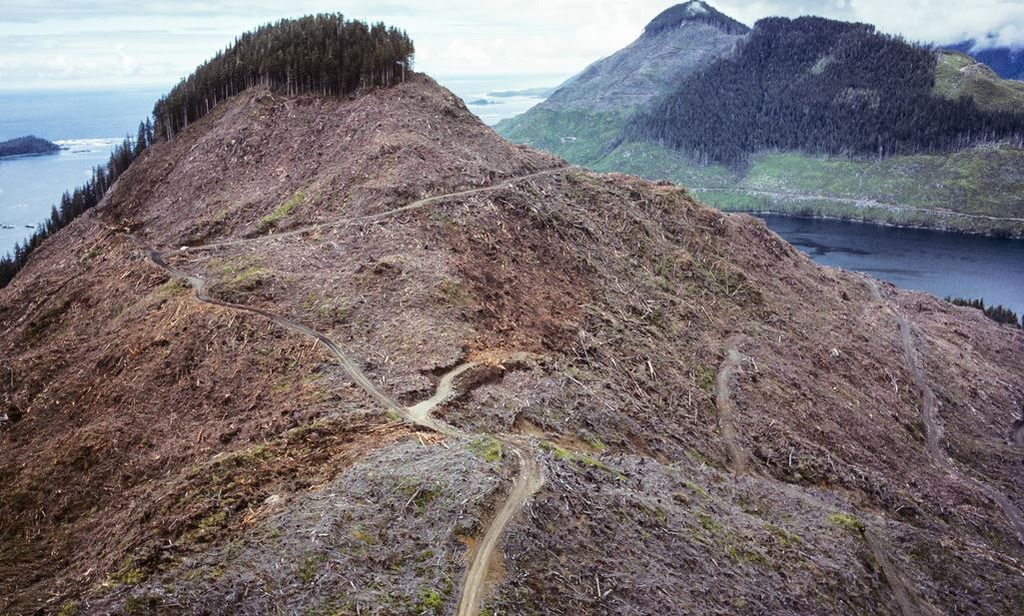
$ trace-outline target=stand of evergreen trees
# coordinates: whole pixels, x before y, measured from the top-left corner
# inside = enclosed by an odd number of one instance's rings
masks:
[[[1012,113],[980,110],[969,97],[954,101],[932,95],[937,60],[933,51],[875,31],[871,25],[846,23],[813,17],[795,19],[773,18],[761,20],[735,54],[717,61],[703,71],[688,77],[670,94],[631,121],[624,133],[625,139],[658,142],[682,152],[701,162],[736,163],[761,150],[797,150],[813,153],[867,157],[957,150],[987,141],[1024,139],[1024,111]]]
[[[155,136],[152,122],[148,120],[139,125],[136,137],[126,136],[122,143],[115,147],[107,163],[96,167],[90,179],[82,186],[71,192],[65,192],[61,199],[60,204],[52,207],[50,217],[38,226],[33,234],[26,240],[17,244],[13,253],[0,258],[0,288],[5,287],[26,264],[31,253],[46,239],[86,211],[96,206],[117,179],[145,149],[154,142]]]
[[[956,305],[976,308],[981,310],[985,316],[999,323],[1006,324],[1016,327],[1022,327],[1022,323],[1018,315],[1012,310],[1001,305],[991,306],[986,306],[983,299],[968,299],[956,297],[946,297],[946,300]]]
[[[386,87],[403,80],[411,67],[414,50],[413,41],[403,32],[380,23],[370,26],[360,21],[346,21],[341,14],[320,14],[263,26],[252,32],[244,34],[225,50],[203,64],[156,103],[154,111],[158,136],[168,138],[205,115],[220,102],[255,85],[263,84],[288,94],[307,93],[341,96],[374,86]]]

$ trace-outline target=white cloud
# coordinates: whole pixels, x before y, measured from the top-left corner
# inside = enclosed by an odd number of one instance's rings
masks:
[[[283,17],[340,9],[334,0],[295,0],[283,6],[278,0],[224,0],[216,3],[187,0],[171,3],[154,0],[77,0],[73,3],[57,0],[5,0],[0,22],[0,88],[82,85],[154,84],[167,87],[231,41],[238,33]],[[573,74],[596,59],[610,54],[634,40],[655,15],[673,4],[672,0],[520,0],[516,2],[479,0],[394,0],[382,2],[355,0],[342,4],[347,17],[382,21],[406,29],[417,44],[417,68],[436,76],[524,74],[551,75],[550,82]],[[822,0],[710,0],[720,10],[748,24],[768,15],[817,14],[833,18],[873,23],[881,29],[916,41],[946,43],[973,38],[987,45],[1024,46],[1024,0]]]
[[[772,14],[793,17],[810,14],[851,21],[859,21],[874,24],[880,31],[901,35],[909,40],[930,43],[946,44],[972,39],[979,41],[985,40],[995,33],[988,46],[1024,47],[1024,0],[972,0],[968,2],[957,0],[836,0],[832,2],[808,2],[804,0],[711,0],[719,9],[749,24],[764,16]]]

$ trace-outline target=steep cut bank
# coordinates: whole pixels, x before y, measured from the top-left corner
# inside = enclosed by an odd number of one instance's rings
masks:
[[[860,277],[816,266],[752,218],[715,213],[675,186],[576,169],[547,154],[506,143],[478,121],[456,96],[416,75],[405,83],[346,100],[247,90],[142,154],[98,206],[46,241],[0,298],[0,399],[7,409],[0,462],[9,471],[0,488],[0,611],[421,614],[524,613],[898,613],[903,605],[982,614],[1014,613],[1023,609],[1022,546],[998,506],[931,463],[915,380],[905,360],[898,324],[879,308]],[[1023,397],[1024,335],[923,295],[884,289],[928,344],[921,365],[942,405],[947,451],[961,469],[1020,500],[1019,448],[1008,437]],[[730,450],[746,453],[745,474],[730,473]]]

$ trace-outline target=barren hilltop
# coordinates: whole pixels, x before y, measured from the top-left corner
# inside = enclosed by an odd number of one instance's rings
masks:
[[[256,84],[140,154],[97,206],[43,242],[10,286],[0,291],[0,399],[8,414],[0,440],[0,609],[3,613],[597,614],[1004,614],[1024,612],[1021,401],[1024,397],[1024,333],[923,294],[905,292],[855,274],[818,267],[751,217],[716,213],[673,185],[586,171],[496,136],[451,93],[420,74],[351,98],[289,95]]]

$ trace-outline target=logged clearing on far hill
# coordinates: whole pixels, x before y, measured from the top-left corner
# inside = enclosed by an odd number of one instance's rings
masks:
[[[142,148],[100,200],[40,242],[0,296],[0,466],[0,612],[7,614],[857,614],[1008,614],[1024,612],[1021,402],[1024,398],[1024,332],[994,323],[977,311],[813,263],[752,217],[715,212],[675,185],[584,170],[550,154],[505,141],[470,113],[462,101],[424,75],[407,72],[404,78],[339,97],[255,84]]]

